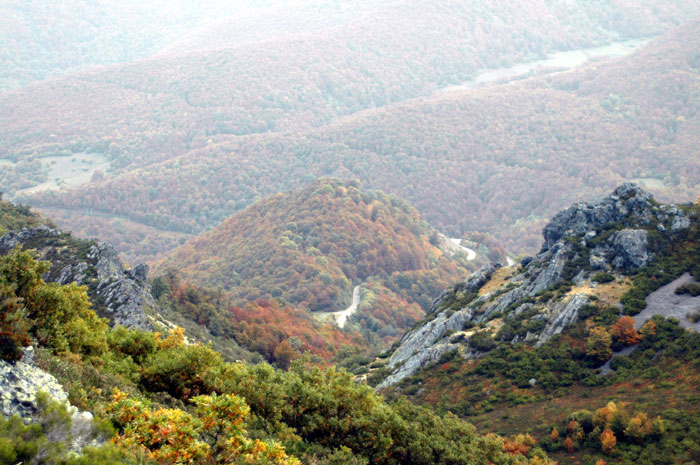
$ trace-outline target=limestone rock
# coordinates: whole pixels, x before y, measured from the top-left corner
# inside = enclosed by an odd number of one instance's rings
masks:
[[[535,346],[540,346],[572,324],[578,319],[578,314],[581,308],[588,304],[589,300],[587,296],[582,294],[576,294],[570,300],[558,303],[552,308],[545,327],[538,336],[538,340]]]
[[[615,234],[612,240],[615,253],[615,257],[612,262],[613,266],[619,269],[626,270],[642,267],[653,257],[647,248],[647,230],[641,230],[623,229]]]
[[[566,235],[583,236],[590,230],[621,221],[625,217],[634,216],[643,220],[649,220],[652,216],[652,196],[633,183],[625,183],[620,186],[609,196],[597,203],[579,203],[555,215],[549,224],[544,228],[543,233],[544,238],[543,251],[549,248]]]
[[[42,278],[48,282],[56,282],[64,285],[74,282],[88,287],[88,294],[97,313],[110,319],[115,324],[149,330],[153,327],[147,313],[156,308],[156,304],[151,295],[150,287],[147,281],[148,266],[143,264],[126,271],[114,247],[107,242],[99,241],[92,244],[85,255],[69,253],[70,248],[62,246],[59,238],[63,235],[59,231],[43,226],[33,228],[26,228],[20,231],[11,231],[0,238],[0,254],[7,254],[17,245],[37,249],[39,259],[51,261],[51,268]]]
[[[478,270],[471,274],[467,279],[464,284],[464,288],[469,291],[474,292],[478,291],[490,278],[496,270],[498,268],[495,266],[490,264],[482,267]]]
[[[689,218],[684,215],[678,215],[674,217],[671,226],[671,230],[674,232],[684,230],[689,228],[691,223]]]
[[[28,422],[37,411],[36,394],[42,390],[55,400],[62,402],[67,402],[68,396],[61,386],[53,376],[35,366],[33,362],[32,347],[25,349],[25,357],[13,364],[0,359],[0,413],[7,417],[17,414]]]
[[[39,404],[37,400],[37,394],[44,391],[51,399],[68,405],[68,412],[72,415],[70,431],[61,432],[70,438],[70,451],[78,452],[87,446],[97,446],[105,441],[94,424],[92,414],[88,412],[82,412],[68,403],[68,395],[55,377],[34,365],[33,347],[26,347],[21,361],[10,363],[0,359],[0,414],[6,417],[17,415],[26,423],[34,422],[39,412]]]

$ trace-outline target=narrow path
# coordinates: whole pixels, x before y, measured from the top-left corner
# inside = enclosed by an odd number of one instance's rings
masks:
[[[472,249],[468,248],[461,245],[461,239],[459,238],[449,238],[447,239],[451,242],[467,255],[467,261],[471,261],[475,259],[477,254],[475,253],[477,252]]]
[[[352,302],[350,306],[344,310],[333,312],[318,312],[313,314],[313,317],[319,320],[325,319],[328,316],[332,316],[335,320],[337,324],[340,328],[343,328],[348,318],[357,311],[358,306],[360,302],[360,285],[354,287],[353,291]]]

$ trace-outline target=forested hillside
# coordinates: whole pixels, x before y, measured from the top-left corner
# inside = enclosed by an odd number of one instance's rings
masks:
[[[233,3],[219,0],[208,0],[204,2],[193,2],[185,0],[155,1],[136,1],[132,0],[83,2],[74,0],[67,0],[60,3],[31,0],[26,1],[8,0],[0,4],[0,40],[3,44],[0,55],[3,66],[0,70],[0,93],[37,81],[67,74],[94,66],[128,62],[149,57],[178,40],[223,17],[246,18],[265,16],[270,5],[278,2],[268,2],[255,8],[255,2],[244,0]],[[271,32],[261,28],[244,27],[240,21],[238,30],[242,35]],[[228,43],[233,47],[243,40],[230,37]]]
[[[259,299],[274,299],[293,308],[310,312],[340,311],[349,306],[354,286],[361,285],[362,293],[358,325],[350,323],[350,327],[380,338],[394,339],[421,317],[444,286],[467,275],[465,256],[461,263],[450,258],[438,249],[438,233],[421,221],[418,212],[402,200],[379,192],[362,192],[357,183],[323,178],[299,191],[276,195],[256,203],[222,223],[211,231],[189,241],[155,264],[154,275],[174,273],[183,281],[224,290],[231,298],[232,303],[241,306]],[[261,313],[270,305],[264,304]]]
[[[387,403],[369,387],[357,384],[344,370],[317,367],[302,359],[285,372],[264,364],[228,363],[210,346],[191,341],[179,327],[165,333],[111,326],[93,312],[85,287],[44,282],[41,275],[55,264],[37,261],[34,252],[16,248],[0,258],[0,384],[3,388],[0,421],[0,464],[39,463],[51,465],[116,464],[182,465],[187,464],[315,465],[418,464],[466,464],[551,465],[541,448],[511,454],[503,437],[479,435],[472,426],[452,415],[440,416],[404,401]],[[19,232],[14,228],[35,225],[39,219],[27,211],[1,203],[0,230]]]
[[[636,37],[656,35],[699,14],[700,8],[694,1],[648,2],[655,15],[621,4],[609,5],[581,3],[549,4],[536,0],[514,4],[503,0],[486,6],[478,2],[436,2],[425,0],[404,0],[375,7],[371,14],[357,17],[346,25],[307,36],[261,42],[212,51],[205,47],[198,53],[158,57],[134,63],[89,71],[0,96],[0,110],[15,117],[0,128],[0,156],[17,160],[63,149],[81,151],[80,147],[108,153],[117,167],[147,165],[206,145],[206,141],[216,134],[249,134],[314,127],[360,110],[430,94],[438,87],[460,83],[474,76],[477,70],[540,58],[548,52],[607,43],[618,37]]]
[[[84,216],[86,209],[122,216],[153,228],[153,247],[174,247],[173,234],[193,233],[212,226],[257,198],[305,183],[310,177],[330,175],[361,180],[366,186],[394,193],[412,202],[425,218],[441,230],[458,234],[473,230],[490,231],[514,250],[533,250],[537,245],[537,233],[546,217],[573,200],[593,198],[623,180],[643,178],[662,199],[688,199],[700,180],[697,145],[700,80],[697,50],[700,43],[698,20],[656,40],[628,58],[598,63],[578,70],[465,91],[445,92],[436,96],[362,112],[301,136],[292,133],[214,138],[209,145],[168,162],[129,172],[112,180],[98,181],[70,194],[45,193],[26,200],[46,208],[69,208],[60,215],[78,230],[85,228],[123,237],[127,224],[117,225],[114,219]],[[147,244],[138,244],[133,250],[146,250]]]

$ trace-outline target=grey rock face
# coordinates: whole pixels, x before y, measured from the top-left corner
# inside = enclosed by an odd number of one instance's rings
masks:
[[[146,282],[149,269],[148,265],[144,264],[140,264],[128,271],[129,276],[131,276],[134,280],[142,282]]]
[[[600,270],[605,269],[608,261],[605,255],[601,251],[597,252],[594,251],[589,258],[589,264],[593,270]]]
[[[652,196],[633,183],[625,183],[620,186],[609,196],[600,202],[591,204],[587,203],[579,203],[555,215],[551,222],[543,230],[545,242],[542,251],[547,250],[563,237],[567,235],[581,236],[591,229],[601,227],[608,224],[617,222],[628,216],[633,215],[641,219],[650,219],[652,208]]]
[[[96,446],[104,442],[93,423],[93,415],[88,412],[81,412],[76,408],[68,404],[68,396],[55,377],[34,365],[33,347],[26,347],[22,360],[11,364],[0,359],[0,414],[6,417],[19,415],[25,423],[31,423],[39,412],[39,405],[37,401],[37,394],[42,391],[54,400],[68,405],[68,411],[72,417],[71,431],[64,431],[60,434],[70,435],[70,448],[72,452],[79,452],[84,446]]]
[[[25,349],[25,354],[22,360],[12,364],[0,359],[0,413],[7,417],[17,414],[25,420],[29,420],[37,411],[36,395],[39,391],[43,391],[56,400],[67,403],[68,396],[61,386],[53,376],[35,366],[33,362],[33,351],[30,347]]]
[[[441,341],[431,346],[427,347],[409,359],[398,369],[390,375],[381,383],[376,388],[381,389],[391,386],[416,373],[421,368],[429,363],[437,361],[445,352],[456,349],[460,346],[445,341]]]
[[[478,270],[470,275],[467,279],[464,284],[464,288],[469,291],[474,292],[478,291],[483,285],[487,283],[490,278],[497,269],[496,266],[490,264],[482,267]]]
[[[540,263],[548,263],[542,272],[537,274],[528,287],[528,293],[534,295],[550,287],[561,279],[564,267],[570,256],[572,248],[569,244],[558,243],[536,260]]]
[[[389,359],[388,366],[395,371],[379,385],[379,389],[395,384],[407,377],[412,375],[428,363],[438,360],[443,353],[458,347],[447,340],[441,340],[448,331],[458,331],[463,329],[465,323],[472,318],[471,309],[464,309],[453,313],[445,312],[438,314],[435,318],[419,328],[404,335],[399,346]]]
[[[88,286],[88,293],[98,313],[109,318],[113,323],[129,327],[135,327],[148,330],[152,329],[152,324],[147,315],[148,311],[157,307],[151,295],[150,288],[146,280],[148,271],[148,265],[138,265],[130,270],[125,270],[114,247],[103,240],[92,245],[84,257],[66,257],[64,253],[58,253],[59,246],[51,245],[52,241],[44,240],[61,237],[60,231],[43,226],[35,228],[26,228],[18,232],[14,231],[0,237],[0,254],[7,254],[18,245],[38,248],[39,259],[49,260],[52,264],[52,268],[43,278],[47,281],[52,281],[65,285],[73,282]]]
[[[589,303],[588,296],[581,294],[575,294],[571,299],[566,302],[560,302],[551,309],[548,317],[546,326],[538,336],[536,346],[539,347],[554,336],[561,333],[567,327],[577,321],[580,309]]]
[[[429,322],[417,329],[408,333],[403,337],[400,345],[392,355],[388,363],[389,367],[393,368],[409,359],[422,350],[429,347],[444,335],[448,330],[461,330],[464,326],[465,322],[471,318],[471,314],[469,310],[461,310],[449,315],[449,312],[442,312]]]
[[[689,218],[683,215],[678,215],[674,217],[671,227],[671,231],[675,232],[689,228],[691,223]]]
[[[101,279],[115,276],[121,274],[123,270],[120,260],[118,258],[118,254],[111,244],[100,240],[97,244],[91,247],[87,255],[90,260],[94,262],[94,266],[97,272],[97,276]]]
[[[642,230],[625,229],[616,233],[612,239],[612,243],[615,253],[615,257],[611,263],[618,269],[627,270],[644,266],[652,257],[647,248],[647,230]]]
[[[19,231],[11,231],[0,238],[0,254],[4,255],[8,253],[18,245],[26,243],[33,239],[40,238],[58,237],[61,234],[55,229],[50,228],[44,225],[32,228],[24,228]]]
[[[133,328],[152,329],[152,324],[144,311],[149,308],[154,309],[156,304],[150,293],[150,286],[141,281],[126,276],[114,278],[106,278],[101,280],[97,288],[97,295],[101,297],[108,313],[115,324]]]

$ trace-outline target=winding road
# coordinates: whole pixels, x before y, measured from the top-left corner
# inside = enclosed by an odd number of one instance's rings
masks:
[[[447,239],[451,242],[467,255],[467,261],[471,261],[475,259],[477,254],[475,253],[477,252],[472,249],[468,248],[461,245],[461,239],[459,238],[449,238]]]
[[[332,316],[340,328],[343,328],[348,318],[357,311],[358,306],[360,302],[360,285],[354,287],[353,291],[352,302],[350,306],[344,310],[333,312],[319,312],[313,314],[314,318],[320,320],[324,319],[328,316]]]

